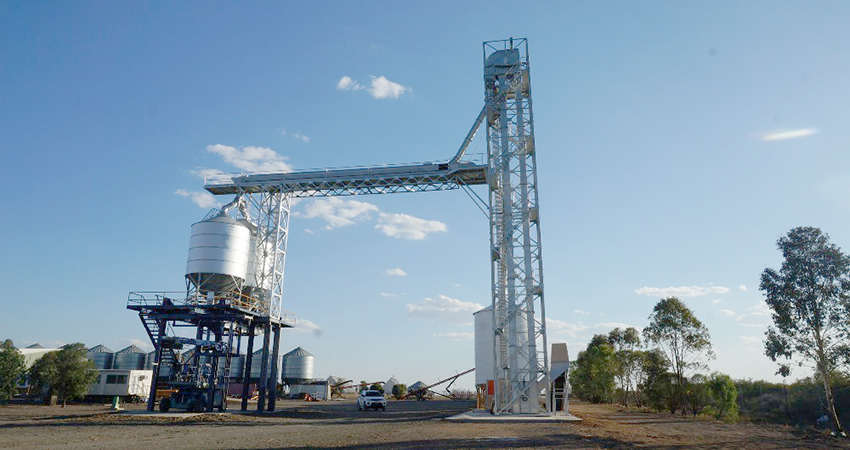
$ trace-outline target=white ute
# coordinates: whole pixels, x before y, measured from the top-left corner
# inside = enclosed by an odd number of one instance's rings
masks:
[[[357,400],[357,409],[359,410],[378,409],[385,410],[387,402],[382,393],[376,390],[363,390]]]

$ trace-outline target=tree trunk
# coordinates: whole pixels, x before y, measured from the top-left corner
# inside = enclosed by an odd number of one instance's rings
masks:
[[[831,387],[831,380],[828,371],[824,365],[819,365],[822,379],[824,386],[826,400],[828,412],[836,428],[836,432],[843,434],[844,430],[836,411],[835,407],[834,396]]]

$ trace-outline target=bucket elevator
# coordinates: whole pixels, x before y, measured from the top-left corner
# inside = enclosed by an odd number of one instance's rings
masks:
[[[230,313],[215,318],[222,322],[203,326],[219,340],[246,332],[252,337],[256,326],[264,327],[264,350],[268,351],[270,330],[275,329],[273,360],[277,361],[280,328],[293,325],[281,308],[285,258],[291,199],[298,198],[437,191],[463,188],[486,211],[490,224],[491,287],[493,352],[492,409],[494,414],[537,414],[550,412],[555,401],[552,395],[546,396],[545,411],[541,411],[539,396],[545,387],[552,393],[546,340],[540,221],[527,39],[510,39],[483,43],[484,83],[484,106],[454,157],[447,162],[389,166],[266,173],[224,174],[207,176],[204,188],[214,195],[236,195],[230,206],[238,206],[245,220],[254,226],[256,259],[255,282],[251,289],[212,294],[197,286],[188,290],[196,296],[187,305],[225,305]],[[486,128],[487,164],[471,162],[468,147],[482,126]],[[488,185],[489,201],[485,202],[471,189],[472,185]],[[201,323],[190,312],[190,317],[179,319],[196,325],[201,336]],[[274,408],[274,389],[269,389],[269,410]],[[164,333],[164,328],[147,328],[156,345],[153,330]],[[170,316],[163,313],[153,314],[161,321]],[[276,378],[274,363],[269,388]],[[262,386],[266,386],[265,368]],[[249,355],[253,340],[249,339]]]

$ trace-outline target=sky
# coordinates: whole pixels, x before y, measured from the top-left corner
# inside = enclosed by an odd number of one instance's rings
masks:
[[[233,197],[213,197],[203,192],[204,173],[286,170],[440,161],[452,158],[483,105],[483,41],[528,37],[538,172],[548,341],[566,342],[573,359],[595,335],[619,327],[644,328],[656,302],[673,294],[682,300],[709,329],[716,358],[708,366],[733,377],[780,381],[762,343],[771,316],[758,287],[762,270],[781,266],[776,240],[795,226],[819,226],[839,247],[850,249],[850,60],[850,33],[846,26],[850,3],[838,1],[605,1],[542,1],[526,4],[502,1],[224,2],[17,2],[0,0],[0,182],[6,205],[0,220],[0,276],[4,289],[0,336],[20,345],[103,344],[115,351],[132,344],[152,349],[138,316],[126,308],[129,291],[183,291],[190,226]],[[395,376],[401,383],[434,382],[474,366],[472,313],[490,304],[489,222],[464,191],[302,200],[293,205],[282,307],[296,315],[298,326],[282,333],[283,352],[300,346],[315,356],[315,376],[377,381]],[[472,388],[475,377],[467,374],[453,387]],[[478,137],[471,150],[482,154],[486,147]]]

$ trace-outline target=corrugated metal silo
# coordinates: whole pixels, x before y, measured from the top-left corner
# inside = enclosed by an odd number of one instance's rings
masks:
[[[222,292],[241,287],[246,278],[251,238],[251,231],[243,224],[222,212],[216,216],[196,223],[192,226],[186,272],[186,278],[200,290],[207,291]]]
[[[93,347],[87,350],[87,358],[93,361],[97,369],[111,369],[113,362],[113,351],[101,344]]]
[[[495,360],[495,346],[493,326],[493,308],[491,306],[478,311],[473,314],[474,320],[475,372],[476,385],[486,384],[488,380],[494,380]]]
[[[144,367],[147,353],[135,345],[131,345],[115,353],[113,361],[113,369],[132,370],[139,370]]]
[[[298,347],[283,356],[283,363],[282,381],[288,384],[296,384],[313,379],[314,356],[302,348]]]

